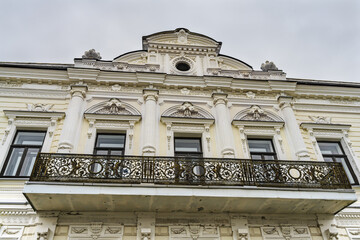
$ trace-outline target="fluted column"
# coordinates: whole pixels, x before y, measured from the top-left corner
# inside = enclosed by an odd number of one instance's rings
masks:
[[[234,144],[234,139],[233,137],[231,121],[229,115],[227,104],[227,94],[221,93],[213,93],[212,95],[216,113],[215,121],[218,135],[219,137],[222,157],[226,157],[231,158],[235,157]]]
[[[71,96],[71,99],[69,103],[68,108],[66,112],[66,117],[63,125],[62,132],[60,138],[58,150],[59,153],[68,153],[73,152],[75,141],[76,136],[80,126],[81,126],[82,116],[82,111],[84,100],[86,95],[87,87],[86,85],[73,85],[70,92]]]
[[[157,120],[156,111],[158,96],[159,91],[155,89],[143,89],[143,95],[145,104],[144,123],[143,121],[144,127],[144,144],[142,150],[143,155],[146,156],[154,156],[156,153],[156,130]]]
[[[298,124],[297,123],[296,117],[291,105],[292,99],[292,97],[282,96],[281,95],[278,99],[279,104],[281,111],[282,111],[285,122],[285,129],[288,133],[288,135],[291,140],[295,154],[298,160],[309,160],[310,158],[309,154],[306,148],[301,132]]]

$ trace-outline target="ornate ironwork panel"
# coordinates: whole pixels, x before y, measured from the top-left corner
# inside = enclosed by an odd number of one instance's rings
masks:
[[[219,185],[274,187],[317,188],[341,188],[345,189],[352,188],[341,164],[332,162],[298,161],[291,161],[228,159],[206,158],[164,157],[120,156],[106,156],[92,155],[39,153],[30,180],[35,181],[87,182],[136,183],[205,185]]]

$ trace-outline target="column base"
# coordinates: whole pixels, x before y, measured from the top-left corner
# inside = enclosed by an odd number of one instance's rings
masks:
[[[73,146],[70,142],[66,141],[62,141],[64,142],[60,142],[58,147],[58,151],[56,152],[61,153],[71,153],[72,148],[73,150]]]
[[[142,150],[142,155],[145,156],[155,156],[156,152],[156,148],[152,146],[148,145],[149,146],[144,146]]]
[[[223,158],[235,158],[235,156],[234,149],[230,148],[224,148],[221,152]]]
[[[296,155],[298,159],[298,160],[303,161],[310,161],[310,157],[309,153],[305,150],[299,152],[297,152]]]

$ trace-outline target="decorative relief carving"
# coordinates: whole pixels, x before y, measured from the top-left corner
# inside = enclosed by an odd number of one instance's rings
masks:
[[[253,106],[238,113],[234,118],[234,120],[247,121],[257,121],[276,122],[283,122],[283,120],[278,116],[268,111],[264,110],[259,106],[257,105],[253,105]]]
[[[28,111],[36,111],[47,112],[55,105],[53,104],[44,104],[38,103],[36,104],[26,104],[27,106]]]
[[[256,95],[256,94],[251,91],[247,92],[246,93],[246,97],[250,99],[254,99]]]
[[[185,95],[189,95],[190,94],[190,90],[186,88],[183,88],[180,90],[181,94]]]
[[[78,225],[70,226],[70,230],[69,237],[74,238],[90,238],[94,239],[103,238],[118,239],[122,237],[123,233],[123,226],[119,225],[105,225],[101,222],[93,222],[88,225]]]
[[[23,231],[24,227],[14,226],[2,226],[0,234],[0,239],[20,239]]]
[[[331,124],[331,117],[319,116],[308,116],[313,122],[318,123],[327,124]]]
[[[179,105],[172,107],[165,111],[162,115],[164,117],[169,117],[188,118],[196,118],[209,119],[213,119],[212,115],[205,110],[195,106],[192,103],[188,102],[184,102],[183,104],[179,106]]]
[[[186,33],[184,29],[181,29],[180,31],[176,33],[178,37],[177,41],[179,42],[177,43],[186,44],[187,42],[187,37],[188,33]]]
[[[279,227],[261,227],[264,239],[267,240],[273,239],[274,240],[291,240],[295,239],[302,240],[309,240],[311,239],[310,232],[308,228],[309,227],[301,226],[281,226]]]
[[[130,115],[131,113],[125,109],[119,99],[113,98],[112,98],[105,104],[104,108],[101,109],[95,112],[95,113],[106,114],[117,114],[126,115]]]
[[[151,229],[149,228],[141,228],[141,240],[151,240]]]
[[[219,230],[218,227],[214,226],[206,225],[191,225],[189,226],[170,226],[169,229],[170,234],[170,238],[176,238],[174,239],[185,238],[183,239],[190,238],[194,239],[203,238],[220,238]]]
[[[13,126],[13,125],[15,118],[14,116],[12,117],[9,116],[8,121],[8,126],[6,127],[2,141],[2,145],[3,144],[5,143],[8,136]]]
[[[49,233],[49,229],[46,230],[48,231],[38,232],[37,233],[37,240],[47,240],[48,238]]]
[[[356,240],[360,239],[360,228],[348,228],[346,229],[347,231],[349,236],[352,240]]]

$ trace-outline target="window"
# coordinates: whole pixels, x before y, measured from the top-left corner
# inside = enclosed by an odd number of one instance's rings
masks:
[[[355,174],[346,155],[345,155],[340,143],[338,142],[329,142],[321,141],[323,142],[318,142],[319,147],[321,151],[323,157],[326,162],[338,162],[342,163],[342,164],[351,184],[358,184],[358,182]]]
[[[175,156],[188,157],[192,157],[201,158],[203,155],[201,145],[201,138],[176,138],[174,139],[175,143]]]
[[[185,181],[189,183],[199,184],[204,181],[205,173],[204,164],[202,159],[203,155],[201,145],[201,138],[174,138],[175,154],[176,159],[175,160],[175,181],[180,182]]]
[[[265,160],[277,160],[276,152],[275,152],[272,140],[270,139],[248,139],[248,143],[249,147],[250,155],[252,159]]]
[[[94,154],[99,155],[111,155],[122,156],[124,155],[125,141],[125,135],[123,134],[98,134],[97,137],[95,146],[94,150]]]
[[[46,132],[22,131],[18,131],[10,148],[9,153],[5,161],[1,174],[3,176],[11,176],[26,177],[30,176],[37,154],[39,153],[42,147]]]

